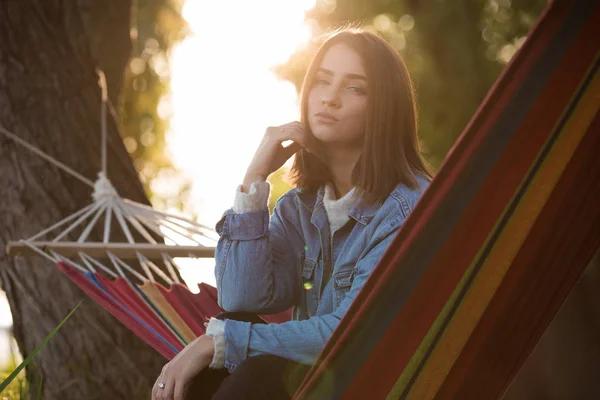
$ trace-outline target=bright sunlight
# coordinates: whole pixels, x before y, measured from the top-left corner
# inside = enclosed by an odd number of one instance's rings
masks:
[[[173,49],[171,60],[171,105],[172,109],[171,130],[168,134],[168,148],[175,166],[192,180],[192,209],[200,218],[199,222],[213,226],[227,208],[231,207],[236,188],[241,182],[246,168],[267,126],[286,123],[298,119],[297,93],[292,83],[278,79],[270,70],[272,66],[285,62],[296,49],[309,41],[311,30],[304,22],[304,12],[315,6],[315,0],[292,1],[264,0],[250,2],[238,0],[233,7],[230,1],[187,0],[182,13],[193,33]],[[203,281],[214,285],[214,261],[210,259],[197,261],[181,260],[182,276],[193,287],[192,282]]]

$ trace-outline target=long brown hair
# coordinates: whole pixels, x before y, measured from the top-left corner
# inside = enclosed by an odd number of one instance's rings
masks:
[[[402,183],[411,188],[418,186],[415,175],[419,175],[431,181],[433,173],[421,155],[417,131],[417,114],[413,84],[406,67],[398,52],[383,39],[374,34],[354,28],[346,28],[335,32],[322,44],[313,59],[305,76],[301,92],[301,119],[312,138],[308,118],[308,95],[314,84],[316,73],[327,50],[335,44],[344,43],[354,50],[362,59],[367,73],[367,107],[365,125],[364,146],[360,157],[353,171],[352,179],[358,195],[366,193],[372,201],[384,201],[398,184]],[[291,171],[290,177],[295,186],[308,191],[314,191],[331,180],[331,174],[326,164],[313,154],[301,149],[296,155]]]

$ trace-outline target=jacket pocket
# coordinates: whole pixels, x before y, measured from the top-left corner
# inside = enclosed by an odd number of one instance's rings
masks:
[[[340,271],[334,274],[334,286],[336,290],[349,290],[352,284],[354,276],[354,269],[346,271]]]
[[[314,278],[314,271],[316,263],[316,262],[309,259],[304,259],[302,271],[302,274],[303,280],[313,280]]]
[[[350,289],[352,285],[354,278],[354,269],[353,269],[336,272],[333,276],[333,283],[335,292],[336,306],[337,308],[341,303]]]

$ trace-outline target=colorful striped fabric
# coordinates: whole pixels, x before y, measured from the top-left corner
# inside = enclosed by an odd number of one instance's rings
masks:
[[[589,0],[553,0],[518,53],[509,64],[446,159],[443,166],[328,343],[294,398],[403,399],[492,399],[501,397],[600,245],[600,2]]]
[[[199,284],[199,293],[194,294],[185,286],[175,283],[168,289],[158,283],[147,281],[140,285],[120,277],[114,280],[108,278],[100,274],[89,272],[84,274],[68,263],[59,263],[58,268],[86,293],[134,333],[167,359],[171,359],[189,343],[205,332],[204,322],[223,311],[217,304],[217,289],[204,283]],[[279,314],[261,316],[265,321],[278,323],[290,320],[291,312],[287,311]]]

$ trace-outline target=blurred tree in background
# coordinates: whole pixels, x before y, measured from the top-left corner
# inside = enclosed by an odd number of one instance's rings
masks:
[[[113,111],[117,111],[124,81],[123,74],[131,56],[130,29],[132,5],[128,0],[88,0],[68,1],[25,0],[17,2],[0,2],[0,122],[4,128],[85,176],[94,179],[101,165],[100,126],[101,93],[95,69],[104,70]],[[9,241],[30,236],[89,204],[91,191],[89,187],[18,146],[14,141],[3,137],[0,141],[0,184],[2,195],[0,218],[0,277],[12,314],[12,331],[23,357],[27,357],[84,294],[44,257],[7,257],[5,247]],[[128,329],[119,323],[95,302],[85,298],[85,311],[74,315],[67,328],[54,337],[25,369],[28,382],[38,382],[44,399],[93,399],[146,398],[164,361]],[[106,119],[108,174],[115,189],[125,197],[145,204],[149,204],[131,159],[123,144],[116,116],[112,111]],[[101,240],[101,233],[92,229],[89,240]],[[69,238],[75,240],[77,235],[65,231]],[[29,391],[32,399],[35,391]]]
[[[275,68],[276,73],[292,82],[299,88],[308,63],[323,33],[340,26],[359,24],[367,30],[379,33],[400,51],[416,84],[420,116],[420,135],[425,155],[433,167],[437,169],[503,68],[522,43],[546,4],[547,0],[452,0],[436,1],[414,0],[376,0],[372,1],[354,0],[318,0],[317,6],[306,16],[316,38],[315,43],[304,50],[295,54],[289,62]]]
[[[120,106],[120,119],[124,143],[133,160],[145,189],[154,206],[160,209],[177,208],[182,210],[188,201],[190,182],[184,181],[177,196],[167,197],[157,196],[152,188],[152,182],[156,178],[181,180],[181,176],[175,169],[167,151],[166,140],[171,114],[171,105],[169,91],[170,76],[169,63],[169,53],[173,46],[184,38],[189,32],[181,13],[182,1],[174,0],[133,0],[130,35],[132,46],[131,57],[125,70],[122,100]]]
[[[312,29],[314,39],[313,43],[295,54],[284,64],[274,67],[274,72],[282,78],[291,81],[299,89],[308,64],[324,33],[334,28],[349,24],[362,26],[385,37],[400,51],[406,62],[416,84],[419,109],[420,136],[424,153],[433,167],[437,169],[501,71],[521,45],[546,4],[548,0],[446,0],[442,1],[406,0],[317,0],[315,8],[306,14],[306,20]],[[170,48],[187,34],[188,30],[180,14],[183,0],[135,0],[131,24],[132,56],[125,71],[121,117],[125,145],[133,159],[145,189],[154,205],[162,209],[172,207],[184,209],[189,197],[190,182],[184,181],[177,196],[166,198],[155,195],[151,185],[155,178],[182,178],[173,167],[166,148],[165,139],[170,115],[168,58]],[[271,210],[278,197],[290,188],[283,169],[269,178],[273,188],[270,206]]]
[[[5,2],[0,6],[2,47],[0,51],[0,117],[3,126],[20,134],[23,138],[87,176],[94,177],[99,168],[100,95],[94,66],[105,72],[112,113],[108,117],[109,176],[120,194],[139,202],[148,203],[144,193],[151,194],[151,179],[161,171],[174,171],[165,150],[165,136],[169,114],[167,97],[169,78],[167,50],[186,33],[179,10],[181,5],[167,0],[111,1],[89,0],[47,2],[43,0],[29,0],[21,2]],[[23,357],[27,356],[72,305],[82,294],[42,258],[12,260],[5,256],[4,246],[8,240],[28,236],[34,231],[61,219],[89,201],[90,189],[57,173],[44,174],[53,168],[1,137],[3,193],[0,244],[0,275],[14,319],[11,329]],[[85,312],[77,314],[71,322],[71,329],[61,331],[26,369],[27,380],[34,383],[40,378],[44,398],[142,398],[146,396],[165,361],[125,327],[119,324],[98,305],[88,299]],[[186,197],[182,195],[167,200],[181,202]],[[137,164],[134,170],[129,154]],[[130,154],[125,151],[119,132]],[[120,119],[119,128],[112,117]]]

